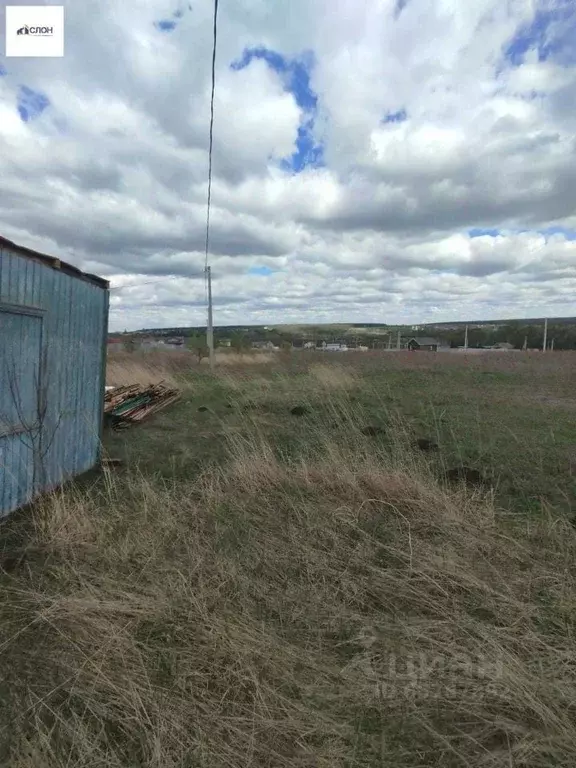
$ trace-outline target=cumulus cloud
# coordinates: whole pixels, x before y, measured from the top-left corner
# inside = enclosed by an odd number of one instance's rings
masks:
[[[213,267],[216,323],[327,321],[423,322],[440,319],[571,314],[576,277],[576,170],[572,161],[576,147],[576,10],[571,0],[478,0],[474,4],[450,0],[299,0],[280,4],[244,0],[221,4],[217,61],[210,261]],[[5,59],[0,69],[0,218],[4,235],[15,241],[53,254],[112,280],[111,328],[204,324],[206,312],[203,280],[213,2],[166,0],[89,0],[66,6],[66,52],[62,59]]]

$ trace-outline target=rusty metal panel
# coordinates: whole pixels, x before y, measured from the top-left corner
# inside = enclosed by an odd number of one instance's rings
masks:
[[[0,242],[0,517],[30,501],[39,493],[50,490],[93,467],[99,458],[103,404],[108,305],[108,291],[105,284],[87,280],[26,255]],[[10,424],[3,432],[3,420]],[[34,408],[34,420],[29,409]]]

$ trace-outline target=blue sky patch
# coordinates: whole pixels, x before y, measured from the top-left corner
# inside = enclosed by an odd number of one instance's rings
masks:
[[[273,270],[266,266],[253,266],[248,269],[247,274],[254,276],[268,276],[272,274]]]
[[[395,112],[390,112],[386,114],[382,121],[384,123],[400,123],[406,121],[408,118],[406,110],[403,108]]]
[[[468,230],[468,234],[470,238],[474,238],[486,236],[492,237],[496,237],[501,234],[499,229],[495,228],[478,228],[480,227]]]
[[[285,158],[280,162],[283,170],[297,173],[308,167],[322,167],[324,163],[322,144],[317,142],[314,137],[315,120],[317,109],[317,96],[311,87],[310,80],[311,72],[314,65],[314,56],[309,52],[296,59],[290,59],[275,51],[260,46],[245,49],[241,58],[232,62],[230,66],[234,70],[238,71],[244,69],[254,60],[263,60],[272,70],[278,74],[283,83],[285,90],[293,95],[298,107],[308,114],[299,128],[296,143],[296,150],[291,157]]]
[[[20,117],[23,122],[28,122],[33,119],[40,116],[46,108],[50,106],[50,102],[47,96],[26,86],[21,86],[18,93],[17,106]]]
[[[543,235],[547,237],[558,234],[563,235],[566,240],[572,241],[576,241],[576,230],[570,229],[565,228],[560,226],[552,226],[544,229],[538,230],[538,233]]]
[[[576,64],[576,6],[567,3],[550,10],[537,10],[531,22],[518,28],[515,34],[504,49],[504,56],[507,62],[513,66],[522,66],[526,55],[530,50],[536,50],[539,62],[551,59],[567,65]]]
[[[168,33],[173,31],[178,26],[178,21],[183,18],[185,11],[182,7],[172,13],[171,17],[154,22],[154,25],[159,31]],[[187,7],[188,10],[192,10],[192,6],[190,3]]]
[[[312,131],[313,126],[309,127],[301,125],[298,130],[298,134],[296,142],[297,151],[290,157],[283,159],[280,164],[283,171],[299,173],[308,167],[317,168],[325,166],[323,155],[324,150],[323,145],[315,142]]]
[[[550,237],[554,235],[561,235],[567,240],[576,241],[576,230],[558,226],[551,226],[540,229],[520,229],[506,230],[506,234],[538,234],[546,237]],[[475,238],[485,236],[496,237],[504,233],[496,228],[473,228],[467,231],[470,238]]]
[[[398,18],[408,3],[408,0],[396,0],[395,2],[394,15],[395,18]]]
[[[277,73],[281,76],[286,90],[293,94],[299,107],[308,111],[316,109],[317,105],[317,97],[310,85],[310,74],[314,63],[313,56],[309,53],[298,59],[290,59],[277,52],[267,49],[263,46],[245,49],[241,58],[230,65],[232,69],[237,71],[245,68],[255,59],[263,60]]]
[[[172,20],[161,20],[155,23],[155,27],[160,31],[165,32],[169,32],[174,30],[177,26],[177,22]]]

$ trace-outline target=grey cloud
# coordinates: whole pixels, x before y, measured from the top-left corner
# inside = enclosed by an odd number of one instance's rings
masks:
[[[396,19],[376,0],[361,5],[345,0],[301,0],[275,5],[243,0],[222,8],[218,67],[211,249],[218,313],[225,319],[339,318],[343,305],[354,318],[422,321],[442,310],[457,313],[516,311],[524,304],[569,301],[573,274],[563,245],[506,235],[497,243],[443,242],[447,236],[474,227],[540,229],[573,216],[576,209],[575,120],[572,105],[576,79],[565,66],[561,87],[532,102],[511,92],[496,71],[503,41],[509,38],[517,11],[494,0],[466,3],[411,0]],[[26,240],[106,275],[135,275],[137,281],[158,278],[158,284],[114,292],[112,319],[116,326],[204,321],[202,280],[178,281],[178,277],[198,276],[203,268],[208,132],[211,7],[198,3],[171,35],[160,35],[152,24],[166,9],[152,0],[135,8],[118,0],[89,1],[67,7],[66,57],[55,61],[13,60],[9,77],[0,78],[0,217],[10,238]],[[318,96],[327,170],[293,180],[279,173],[267,143],[276,129],[283,149],[296,141],[297,121],[288,107],[282,126],[271,90],[254,91],[228,68],[246,46],[260,43],[292,56],[313,48],[317,63],[311,79]],[[15,95],[20,82],[46,92],[54,105],[38,120],[22,127],[15,111]],[[386,110],[407,110],[406,140],[378,154],[374,140]],[[282,271],[258,280],[246,275],[247,268],[278,263]],[[532,247],[531,264],[523,264]]]
[[[471,179],[457,199],[450,195],[444,195],[414,181],[412,188],[403,187],[404,200],[397,198],[386,205],[373,200],[358,205],[351,193],[346,202],[325,217],[303,216],[301,220],[309,226],[335,231],[368,230],[406,235],[416,232],[423,234],[485,226],[497,226],[501,228],[517,228],[523,225],[537,227],[544,223],[562,219],[571,215],[576,207],[576,170],[565,167],[557,170],[557,175],[551,178],[549,188],[538,189],[538,176],[527,171],[508,179],[508,187],[504,178],[495,180],[493,188],[477,186]]]
[[[466,263],[460,266],[457,271],[459,275],[475,277],[483,277],[504,272],[510,268],[510,264],[509,260],[501,259],[484,259],[481,261]]]

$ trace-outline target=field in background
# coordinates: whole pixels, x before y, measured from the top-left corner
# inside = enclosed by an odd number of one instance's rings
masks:
[[[256,365],[232,359],[213,376],[184,352],[116,357],[109,368],[109,384],[169,380],[182,386],[182,400],[144,424],[105,438],[106,453],[124,459],[124,467],[88,478],[5,525],[0,592],[0,762],[25,768],[45,766],[292,766],[311,768],[458,766],[543,767],[576,765],[576,651],[573,643],[576,602],[574,505],[576,498],[575,355],[570,353],[474,356],[408,353],[325,356],[303,353],[267,357]],[[463,465],[479,472],[483,480],[473,487],[445,482],[446,471]],[[418,438],[438,442],[438,450],[420,451]]]
[[[571,515],[576,497],[576,399],[572,388],[576,375],[576,353],[491,353],[482,357],[442,353],[350,353],[338,355],[314,353],[226,355],[229,364],[219,366],[215,379],[187,353],[158,352],[124,357],[109,364],[108,384],[167,380],[172,385],[180,382],[186,393],[181,404],[158,416],[135,440],[131,432],[107,443],[112,451],[149,471],[169,476],[222,459],[230,432],[256,429],[283,455],[300,455],[314,449],[326,439],[348,442],[362,438],[361,428],[378,425],[385,431],[369,443],[374,447],[411,447],[417,438],[431,437],[438,442],[441,450],[426,456],[426,465],[437,473],[462,464],[482,472],[500,504],[524,511],[539,511],[548,504]],[[304,405],[312,411],[303,420],[289,414],[294,405]],[[162,449],[168,433],[172,434],[169,454]],[[340,386],[344,376],[348,386]],[[199,406],[209,409],[198,413]]]

